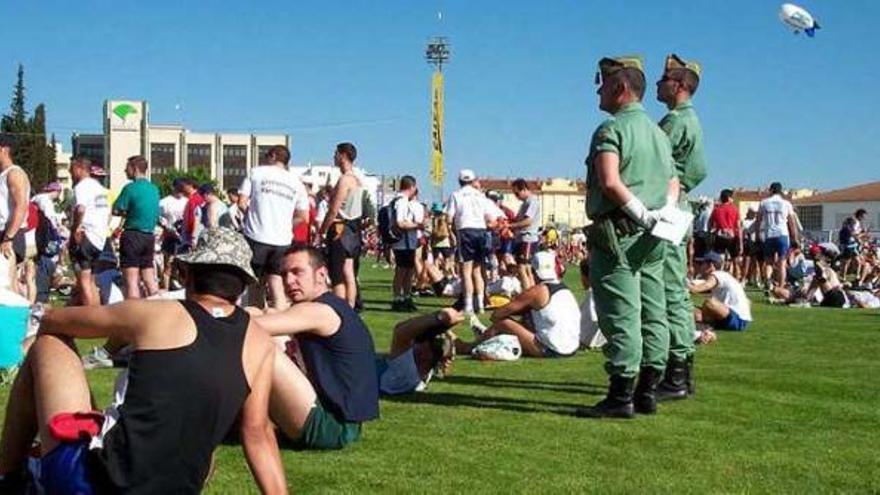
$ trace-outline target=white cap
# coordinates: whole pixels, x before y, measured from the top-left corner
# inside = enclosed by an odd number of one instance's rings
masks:
[[[538,280],[543,281],[554,282],[558,280],[558,275],[556,269],[556,253],[551,250],[537,252],[532,259],[532,267],[535,275]]]
[[[476,175],[473,170],[469,169],[462,169],[459,173],[459,181],[464,182],[471,182],[476,179]]]

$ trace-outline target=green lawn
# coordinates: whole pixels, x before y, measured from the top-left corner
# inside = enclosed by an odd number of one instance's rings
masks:
[[[694,400],[662,405],[658,415],[629,421],[580,419],[572,416],[573,408],[600,400],[606,384],[601,353],[582,353],[571,359],[488,363],[459,358],[450,377],[432,383],[429,392],[381,401],[381,419],[366,425],[363,440],[343,452],[282,452],[289,485],[298,492],[458,493],[463,492],[739,493],[880,492],[880,387],[877,382],[880,329],[880,315],[877,311],[786,308],[755,304],[756,322],[744,334],[720,333],[718,342],[698,350],[698,393]],[[380,351],[387,351],[392,325],[409,315],[388,312],[390,272],[366,264],[363,282],[369,310],[364,314]],[[219,451],[217,473],[208,488],[209,493],[243,493],[256,491],[239,447],[224,446]],[[114,373],[105,369],[89,374],[100,399],[108,399]],[[419,305],[427,311],[442,305],[438,299],[422,299]],[[567,278],[574,285],[573,269]]]

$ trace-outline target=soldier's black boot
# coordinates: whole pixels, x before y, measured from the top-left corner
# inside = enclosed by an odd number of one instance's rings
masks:
[[[686,360],[686,377],[687,391],[689,397],[695,395],[695,384],[694,361],[694,354],[691,354]]]
[[[634,418],[633,393],[635,382],[635,378],[626,378],[619,376],[611,376],[608,391],[606,398],[591,407],[580,408],[575,411],[575,415],[580,417],[603,418]]]
[[[633,399],[634,407],[635,412],[642,414],[655,414],[657,410],[657,395],[658,385],[662,377],[662,373],[655,368],[646,366],[641,368]]]
[[[692,358],[690,368],[687,361],[675,358],[670,355],[665,372],[664,378],[657,388],[656,399],[660,402],[670,400],[679,400],[688,398],[688,382],[689,370],[692,370]]]

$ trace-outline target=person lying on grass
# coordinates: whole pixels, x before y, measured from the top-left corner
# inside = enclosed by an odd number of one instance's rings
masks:
[[[379,389],[382,394],[391,395],[400,395],[425,390],[432,377],[436,374],[446,374],[450,369],[454,354],[454,334],[448,330],[464,320],[463,313],[452,308],[445,308],[432,313],[418,316],[398,323],[394,328],[390,350],[387,356],[377,361],[377,369],[379,376]]]
[[[282,258],[281,275],[287,297],[294,304],[283,311],[248,309],[259,324],[275,337],[293,337],[289,346],[301,359],[305,370],[301,369],[281,349],[277,349],[270,402],[270,416],[283,435],[284,444],[295,448],[312,449],[340,449],[360,438],[362,423],[379,417],[378,384],[373,340],[364,322],[345,300],[335,295],[328,286],[328,268],[323,254],[313,247],[293,246]]]
[[[574,355],[580,344],[580,308],[572,292],[557,278],[555,253],[551,251],[542,251],[535,254],[532,260],[533,271],[538,283],[517,296],[508,304],[494,311],[491,317],[492,325],[485,329],[476,318],[471,320],[476,337],[475,343],[456,342],[456,352],[469,353],[480,343],[500,334],[508,334],[516,336],[521,346],[524,355],[532,357],[565,357]],[[522,317],[518,322],[514,317]]]
[[[186,270],[187,299],[183,301],[154,301],[132,300],[101,307],[74,307],[50,310],[43,316],[39,333],[10,391],[0,449],[0,493],[21,493],[26,476],[21,473],[36,435],[39,439],[41,456],[38,482],[45,494],[135,493],[198,493],[203,488],[212,464],[213,451],[238,418],[246,459],[262,493],[286,493],[286,484],[276,439],[269,424],[268,413],[275,349],[267,334],[240,308],[234,304],[254,276],[250,266],[251,250],[241,235],[225,228],[206,231],[191,254],[177,258]],[[118,376],[114,404],[104,413],[92,413],[95,406],[83,366],[72,340],[76,338],[116,338],[133,346],[129,367]]]

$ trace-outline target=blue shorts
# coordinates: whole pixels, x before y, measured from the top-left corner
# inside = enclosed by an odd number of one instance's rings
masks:
[[[40,474],[39,481],[45,493],[64,495],[92,495],[98,492],[89,478],[87,465],[89,456],[88,441],[80,442],[66,442],[60,444],[40,459]]]
[[[462,262],[476,262],[483,263],[489,253],[486,231],[485,229],[462,229],[458,231],[458,243],[457,250],[458,260]]]
[[[539,243],[535,242],[517,241],[514,247],[514,251],[516,262],[521,265],[525,265],[530,264],[534,254],[539,250]]]
[[[511,237],[507,239],[502,239],[500,243],[499,252],[503,255],[510,254],[514,254],[514,241]]]
[[[784,258],[788,253],[790,246],[789,237],[785,236],[779,236],[781,237],[766,238],[763,243],[763,252],[765,259],[769,259],[773,257],[774,253],[778,255],[780,259]]]
[[[737,312],[734,310],[729,308],[729,314],[724,320],[715,323],[714,327],[719,330],[743,331],[746,330],[749,321],[741,319]]]

